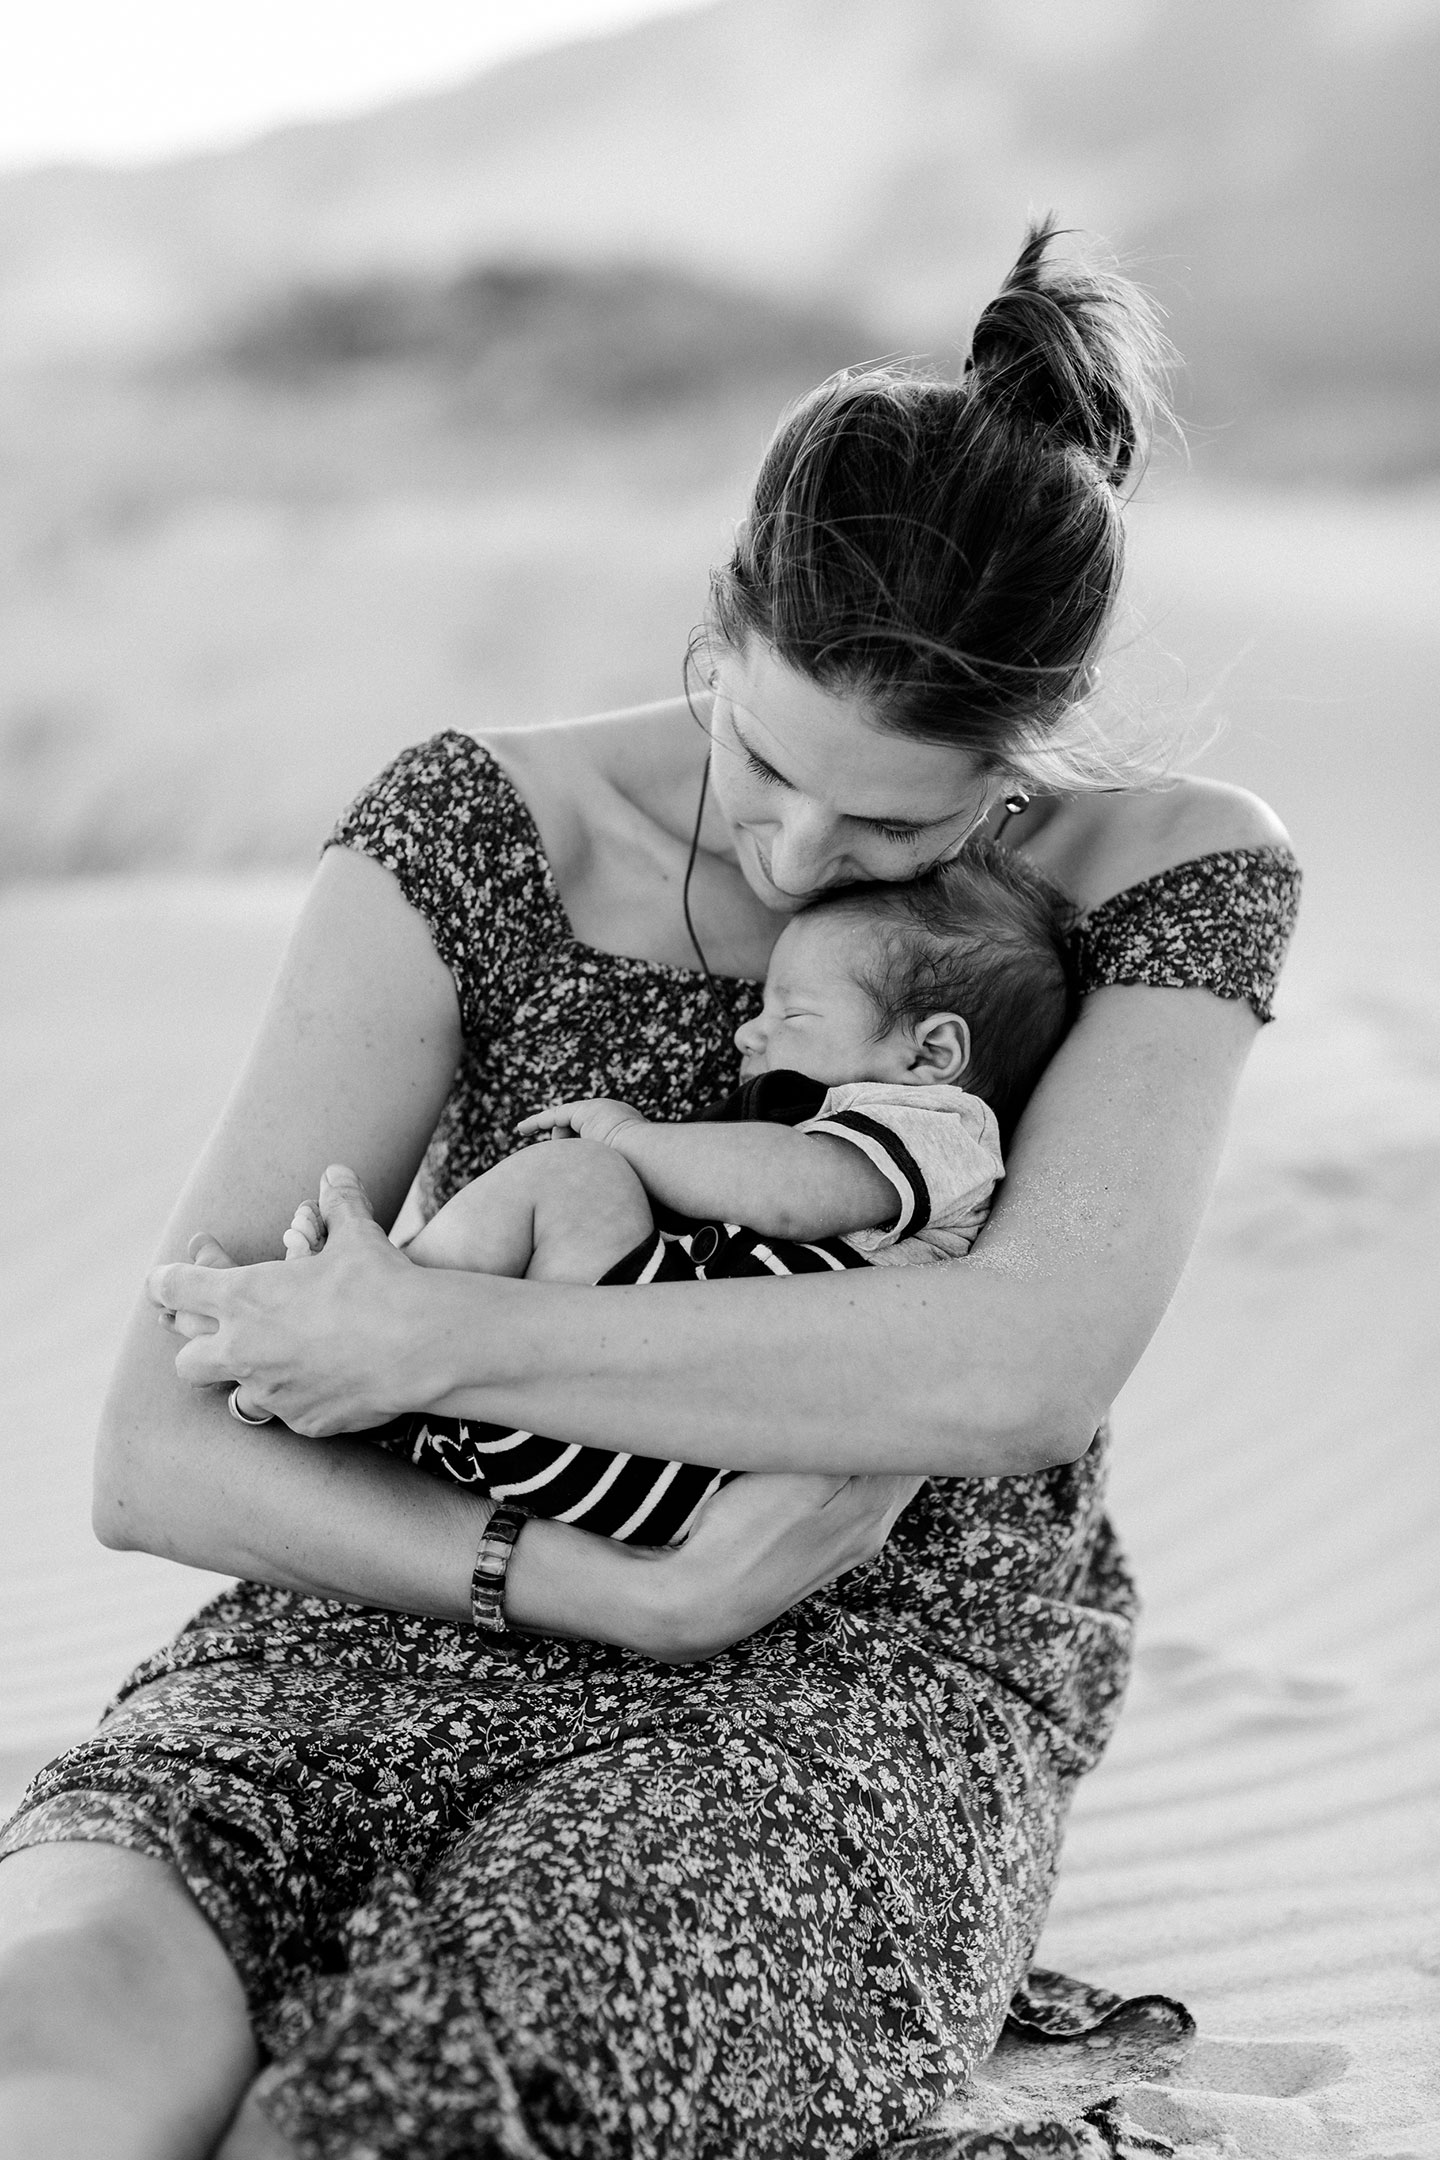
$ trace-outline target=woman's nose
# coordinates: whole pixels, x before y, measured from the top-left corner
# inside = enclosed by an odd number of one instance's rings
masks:
[[[772,882],[783,891],[796,896],[814,892],[834,881],[837,867],[843,868],[834,821],[823,809],[806,807],[794,807],[777,826],[771,845],[769,871]]]

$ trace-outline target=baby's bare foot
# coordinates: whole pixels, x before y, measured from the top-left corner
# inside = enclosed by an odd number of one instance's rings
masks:
[[[325,1229],[317,1207],[309,1201],[300,1204],[282,1239],[287,1260],[303,1259],[318,1253],[325,1243]]]

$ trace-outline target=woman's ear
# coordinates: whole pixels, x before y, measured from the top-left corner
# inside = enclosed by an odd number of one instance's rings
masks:
[[[914,1053],[910,1061],[912,1071],[932,1084],[958,1084],[971,1059],[971,1041],[968,1023],[957,1013],[940,1013],[929,1016],[916,1027],[913,1038]]]

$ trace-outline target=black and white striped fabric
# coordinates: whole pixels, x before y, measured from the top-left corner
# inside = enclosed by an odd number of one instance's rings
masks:
[[[511,1503],[536,1516],[567,1522],[623,1542],[661,1547],[682,1541],[704,1501],[736,1473],[560,1441],[532,1432],[471,1420],[416,1413],[365,1436],[433,1474],[481,1487],[498,1501]],[[809,1244],[766,1238],[735,1224],[693,1224],[656,1230],[602,1278],[605,1286],[838,1271],[869,1264],[840,1238]]]

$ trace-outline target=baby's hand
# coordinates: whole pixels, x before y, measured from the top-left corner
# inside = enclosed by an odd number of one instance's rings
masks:
[[[301,1259],[313,1256],[323,1248],[325,1241],[325,1228],[316,1205],[307,1201],[297,1207],[291,1224],[284,1233],[282,1242],[287,1260]]]
[[[617,1135],[624,1127],[647,1124],[647,1120],[631,1107],[616,1100],[600,1098],[559,1103],[523,1119],[515,1130],[525,1137],[547,1132],[552,1139],[580,1138],[612,1146]]]

